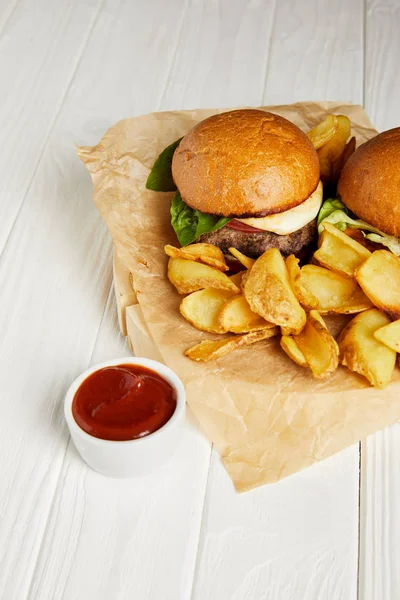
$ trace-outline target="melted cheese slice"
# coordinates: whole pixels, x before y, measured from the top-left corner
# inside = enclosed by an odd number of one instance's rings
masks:
[[[259,218],[236,219],[247,225],[280,235],[285,235],[290,234],[302,228],[316,218],[322,204],[323,196],[323,187],[321,182],[320,182],[312,195],[305,201],[301,204],[289,210],[279,213]]]

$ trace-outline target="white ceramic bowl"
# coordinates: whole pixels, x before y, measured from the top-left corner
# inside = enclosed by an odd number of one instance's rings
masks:
[[[105,476],[116,478],[126,478],[145,475],[167,462],[174,452],[180,440],[182,434],[185,415],[185,392],[183,384],[176,374],[165,365],[150,359],[135,357],[126,357],[103,362],[85,371],[72,383],[65,397],[64,412],[72,439],[79,453],[83,459],[91,468]],[[125,441],[113,441],[100,439],[90,435],[81,429],[74,419],[72,412],[72,403],[76,392],[84,380],[95,371],[103,368],[124,364],[130,364],[143,366],[156,372],[172,385],[176,391],[177,401],[175,412],[165,425],[156,431],[142,438]]]

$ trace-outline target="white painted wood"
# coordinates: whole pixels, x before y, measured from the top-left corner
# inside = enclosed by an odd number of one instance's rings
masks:
[[[400,518],[398,508],[398,500],[400,496],[400,426],[395,425],[367,439],[362,445],[361,468],[360,525],[360,600],[392,600],[400,597]],[[395,0],[386,0],[382,1],[368,0],[366,8],[366,30],[365,103],[366,109],[372,121],[378,130],[383,130],[400,125],[399,109],[400,103],[400,83],[396,74],[398,70],[398,57],[400,53],[400,4]]]
[[[185,434],[176,456],[156,474],[134,480],[112,480],[102,477],[85,466],[70,443],[63,465],[41,553],[29,597],[33,599],[62,598],[107,600],[111,599],[189,598],[192,580],[203,506],[205,482],[208,468],[209,444],[193,423],[190,414]],[[109,358],[131,354],[126,342],[117,332],[118,325],[114,294],[110,295],[91,362],[95,364]]]
[[[74,141],[94,143],[111,123],[127,115],[159,108],[164,83],[176,50],[170,33],[184,16],[184,2],[172,2],[160,23],[163,2],[118,3],[112,0],[105,3],[93,26],[88,43],[35,170],[26,197],[5,248],[0,265],[0,280],[4,282],[0,304],[0,388],[2,392],[0,487],[0,597],[9,600],[31,597],[44,598],[69,597],[84,598],[131,598],[137,589],[143,598],[151,593],[154,598],[188,596],[191,589],[210,453],[209,442],[190,425],[181,452],[162,475],[151,477],[149,483],[114,483],[88,471],[69,447],[62,416],[62,398],[71,380],[94,360],[128,351],[120,347],[118,326],[102,313],[111,288],[112,254],[111,241],[91,200],[90,177],[75,155]],[[98,347],[92,358],[96,338]],[[62,50],[68,56],[69,45]]]
[[[338,455],[274,486],[265,486],[242,496],[235,495],[217,454],[213,452],[203,521],[193,599],[214,598],[221,600],[274,599],[297,600],[326,599],[357,600],[358,541],[359,447],[355,445]],[[297,101],[302,98],[335,99],[341,98],[358,102],[362,100],[363,78],[362,43],[363,37],[363,8],[361,2],[339,3],[304,0],[300,2],[278,2],[268,17],[274,21],[264,79],[259,86],[258,97],[254,97],[253,104]],[[349,60],[349,54],[353,57],[350,71],[342,77],[342,64]],[[341,93],[334,95],[335,84]],[[349,19],[354,21],[352,27],[346,24]]]
[[[362,103],[363,77],[363,0],[310,0],[296,1],[279,3],[275,16],[264,94],[264,103],[276,104],[305,100],[335,100]]]
[[[342,453],[282,481],[242,495],[236,494],[217,454],[213,453],[199,552],[198,569],[194,587],[193,600],[208,598],[236,600],[258,599],[263,600],[337,600],[357,600],[357,522],[358,496],[353,477],[354,448],[349,448]]]
[[[304,99],[362,100],[364,10],[361,1],[296,0],[169,0],[101,1],[0,0],[0,81],[0,164],[0,251],[5,248],[0,261],[0,454],[0,599],[56,599],[221,600],[355,600],[357,596],[358,446],[277,484],[238,496],[214,451],[209,470],[210,444],[189,420],[181,451],[159,474],[131,482],[108,481],[85,468],[68,441],[62,418],[62,397],[71,379],[91,363],[130,352],[120,335],[111,287],[111,242],[92,203],[89,177],[74,155],[73,142],[95,143],[109,125],[124,117],[160,109],[289,102]],[[395,460],[400,450],[398,427],[369,439],[362,456],[360,600],[389,600],[400,597],[397,500],[400,484]],[[397,1],[369,2],[367,16],[366,105],[374,123],[381,128],[395,125],[399,95],[396,60],[399,47]]]
[[[101,4],[100,0],[88,0],[84,2],[65,0],[54,2],[47,0],[22,0],[14,2],[2,2],[0,8],[0,134],[2,157],[0,163],[0,206],[1,216],[0,239],[0,254],[4,246],[18,212],[23,202],[46,142],[98,14]]]

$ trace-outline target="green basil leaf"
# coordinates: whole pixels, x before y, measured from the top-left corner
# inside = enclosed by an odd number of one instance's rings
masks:
[[[177,191],[172,199],[170,212],[171,216],[171,223],[174,230],[181,245],[185,246],[191,243],[196,238],[197,220],[195,213],[181,198],[179,191]]]
[[[146,182],[146,188],[155,191],[164,191],[162,192],[174,191],[177,189],[172,177],[172,161],[173,155],[182,138],[179,139],[163,150],[156,160]]]
[[[221,228],[229,222],[231,218],[222,218],[214,215],[203,213],[200,211],[191,209],[182,199],[178,190],[172,199],[170,212],[171,216],[171,222],[181,246],[185,246],[193,242],[203,234],[211,232]]]
[[[197,210],[195,212],[198,220],[196,230],[196,238],[200,237],[202,234],[211,232],[219,229],[226,225],[231,219],[229,218],[219,217],[214,215],[203,213]]]

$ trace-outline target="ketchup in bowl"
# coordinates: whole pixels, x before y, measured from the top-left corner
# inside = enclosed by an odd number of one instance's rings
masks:
[[[75,393],[72,404],[72,413],[76,422],[81,429],[90,435],[104,440],[125,441],[144,437],[156,431],[165,425],[172,416],[176,408],[177,401],[175,389],[162,377],[154,371],[143,366],[134,364],[122,364],[103,368],[94,372],[85,379]]]

